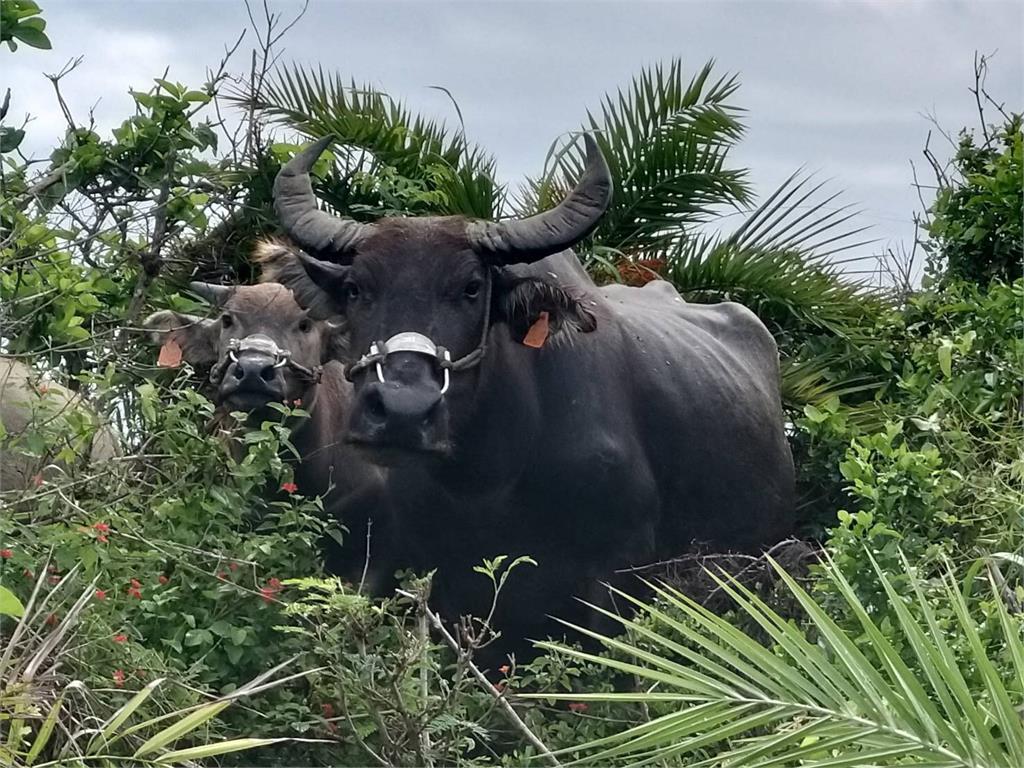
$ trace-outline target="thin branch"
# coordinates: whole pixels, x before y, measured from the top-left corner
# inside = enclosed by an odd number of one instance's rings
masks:
[[[125,317],[125,325],[133,325],[142,309],[148,287],[159,273],[162,266],[161,250],[166,236],[167,216],[167,206],[175,164],[176,154],[173,148],[167,152],[165,174],[158,195],[156,203],[154,231],[149,250],[140,256],[140,269],[129,307]]]
[[[561,764],[555,756],[521,718],[502,693],[487,678],[472,660],[468,658],[464,650],[444,625],[439,616],[435,613],[413,593],[400,589],[395,592],[405,598],[420,602],[423,610],[432,625],[439,633],[447,644],[465,665],[482,689],[494,697],[502,711],[511,722],[552,766],[560,768]]]

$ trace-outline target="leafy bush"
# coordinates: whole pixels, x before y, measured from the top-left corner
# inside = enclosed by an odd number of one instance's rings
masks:
[[[1024,251],[1024,226],[1020,214],[1024,197],[1024,134],[1021,114],[1004,114],[1005,121],[1002,125],[993,127],[980,143],[971,132],[962,131],[949,175],[940,174],[940,186],[931,210],[931,220],[926,229],[930,237],[930,274],[954,280],[967,280],[983,287],[995,280],[1010,282],[1024,275],[1021,255]]]
[[[75,622],[75,642],[32,651],[54,674],[33,681],[32,700],[1,674],[0,708],[14,759],[88,752],[76,697],[88,690],[90,738],[127,711],[156,728],[160,713],[217,709],[192,732],[195,740],[296,738],[244,758],[268,764],[536,764],[556,749],[580,758],[642,756],[671,736],[665,761],[810,761],[931,758],[955,765],[972,749],[995,766],[1020,755],[1011,707],[1021,704],[1020,625],[1024,469],[1019,372],[1024,364],[1024,279],[1013,280],[1009,254],[1020,251],[1020,119],[963,145],[954,161],[959,174],[937,197],[929,233],[935,286],[902,302],[846,280],[832,257],[854,244],[858,229],[811,182],[794,176],[757,206],[728,152],[742,136],[735,77],[714,78],[710,64],[689,79],[678,62],[648,69],[583,123],[597,134],[613,168],[617,204],[581,254],[597,280],[670,279],[690,301],[740,300],[754,308],[777,337],[808,526],[828,555],[802,587],[763,561],[751,588],[715,572],[704,579],[732,610],[716,617],[693,596],[665,587],[601,656],[561,649],[486,680],[472,664],[473,648],[486,638],[486,618],[440,633],[430,610],[429,581],[410,576],[401,595],[375,602],[321,573],[320,542],[346,535],[340,521],[326,520],[319,501],[290,493],[293,458],[285,416],[243,432],[201,395],[203,371],[159,372],[135,325],[150,306],[196,311],[180,289],[185,280],[249,281],[248,244],[276,228],[270,209],[271,179],[299,145],[266,131],[273,122],[314,137],[333,131],[339,139],[314,170],[316,190],[336,211],[365,220],[402,213],[523,214],[546,205],[579,170],[578,147],[552,152],[547,169],[515,199],[495,181],[491,156],[442,123],[417,117],[385,94],[300,68],[270,72],[273,52],[265,47],[247,79],[229,79],[226,62],[198,89],[163,78],[133,96],[135,111],[106,137],[75,120],[41,172],[17,153],[25,128],[0,128],[0,298],[3,353],[52,370],[119,429],[125,454],[100,467],[78,461],[100,422],[74,411],[4,440],[49,467],[27,488],[0,497],[0,606],[20,600],[32,605],[32,635],[5,641],[4,657]],[[43,42],[38,6],[23,0],[2,0],[4,41]],[[740,683],[759,697],[853,691],[845,711],[826,695],[772,708],[720,696]],[[240,706],[220,707],[253,679],[287,661],[297,675]],[[731,233],[707,231],[724,205],[744,209],[747,220]],[[227,133],[217,115],[240,103],[247,108],[238,134]],[[681,711],[696,689],[720,698]],[[651,740],[620,749],[619,731]],[[482,566],[500,586],[503,561]]]

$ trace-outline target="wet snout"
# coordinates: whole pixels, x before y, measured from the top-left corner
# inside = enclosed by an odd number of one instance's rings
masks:
[[[274,356],[258,352],[245,352],[238,355],[225,372],[220,391],[221,397],[232,404],[245,409],[263,405],[272,400],[281,401],[285,394],[285,383],[282,368],[276,365],[277,361]]]
[[[400,352],[389,355],[381,365],[382,381],[374,364],[364,372],[364,380],[358,390],[351,418],[348,439],[366,449],[383,461],[393,452],[442,453],[448,451],[447,414],[441,393],[442,373],[433,358],[415,353]]]

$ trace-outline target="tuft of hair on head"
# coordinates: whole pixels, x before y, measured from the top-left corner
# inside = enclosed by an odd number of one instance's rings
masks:
[[[276,282],[291,290],[297,303],[315,319],[323,320],[338,316],[338,306],[331,297],[311,280],[299,258],[300,250],[291,244],[273,238],[269,238],[256,243],[252,253],[252,261],[260,266],[260,283]]]

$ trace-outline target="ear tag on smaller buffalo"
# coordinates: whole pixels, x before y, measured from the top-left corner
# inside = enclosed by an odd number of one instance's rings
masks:
[[[538,349],[544,345],[549,334],[549,315],[547,311],[542,311],[537,319],[529,329],[524,338],[522,343],[526,346]]]
[[[181,366],[182,356],[182,349],[175,339],[169,337],[161,347],[158,358],[157,363],[159,367],[175,368]]]

